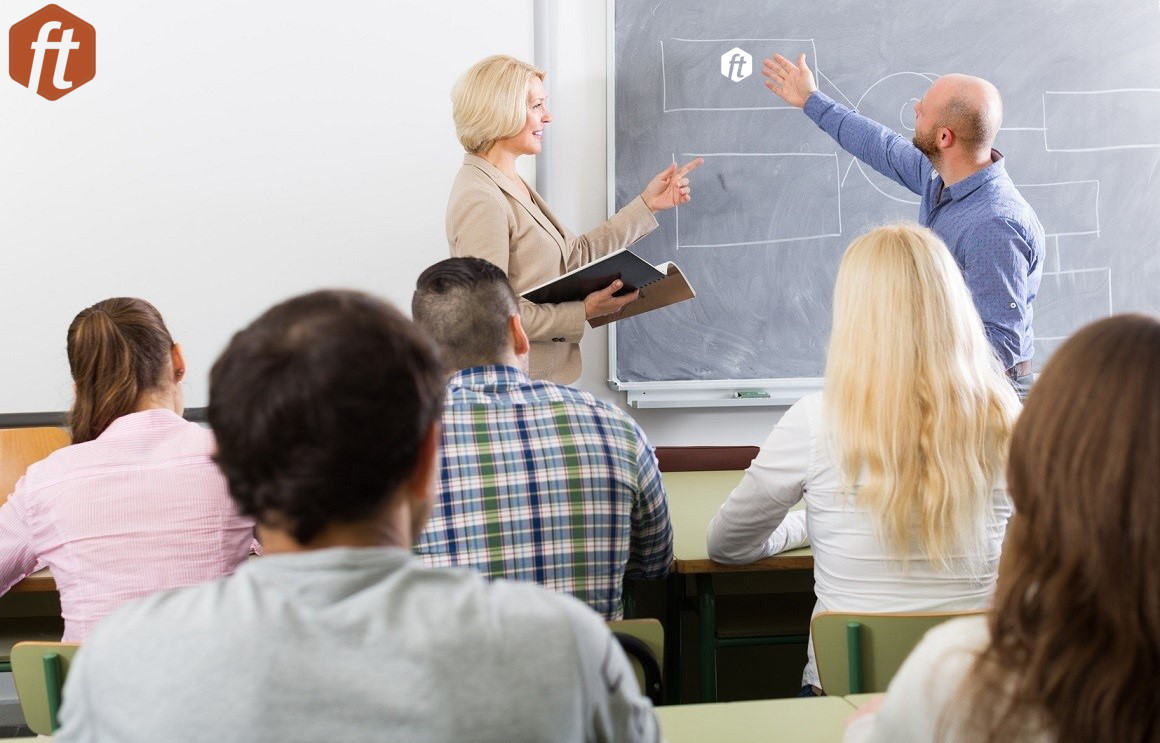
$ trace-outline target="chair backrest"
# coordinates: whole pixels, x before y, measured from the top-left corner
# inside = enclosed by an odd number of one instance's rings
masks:
[[[659,705],[663,697],[662,679],[664,652],[664,630],[660,620],[647,618],[610,621],[607,624],[627,654],[636,674],[642,693],[650,697],[655,705]]]
[[[899,667],[927,631],[937,625],[954,618],[984,613],[980,611],[929,613],[864,613],[822,612],[812,618],[811,631],[817,667],[823,690],[830,696],[884,692]]]
[[[56,427],[41,427],[39,428],[24,428],[0,429],[0,506],[4,503],[19,479],[31,464],[44,458],[54,451],[71,443],[71,437],[65,429]]]
[[[20,642],[13,647],[11,657],[13,677],[24,717],[29,728],[39,735],[50,735],[56,732],[64,682],[71,662],[80,645],[55,642]]]

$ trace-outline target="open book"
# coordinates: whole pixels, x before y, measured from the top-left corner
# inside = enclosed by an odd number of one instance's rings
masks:
[[[521,296],[531,302],[541,304],[581,301],[591,293],[605,288],[616,279],[622,280],[625,286],[614,296],[619,296],[639,289],[641,293],[639,298],[626,306],[618,313],[590,319],[589,326],[597,327],[692,298],[695,292],[678,267],[670,261],[653,267],[626,247],[614,252],[550,281],[523,292]]]

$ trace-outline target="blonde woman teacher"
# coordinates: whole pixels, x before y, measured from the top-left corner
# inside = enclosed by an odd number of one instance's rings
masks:
[[[687,174],[703,162],[698,158],[678,169],[675,162],[652,179],[641,195],[603,224],[577,237],[558,221],[541,197],[517,175],[516,160],[522,155],[539,154],[546,126],[552,120],[547,107],[543,70],[511,57],[499,55],[480,60],[458,81],[452,93],[453,113],[458,137],[467,153],[452,187],[445,223],[452,257],[472,256],[486,259],[504,270],[518,294],[639,240],[658,226],[653,213],[688,202],[691,197]],[[529,373],[534,378],[570,384],[580,377],[581,365],[579,343],[588,319],[615,313],[638,297],[636,292],[617,297],[612,295],[622,287],[618,281],[578,302],[536,305],[521,299],[520,317],[531,342]]]

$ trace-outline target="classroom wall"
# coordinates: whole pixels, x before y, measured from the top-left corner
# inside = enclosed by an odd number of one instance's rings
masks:
[[[68,324],[80,309],[108,296],[140,296],[155,303],[187,353],[186,402],[191,408],[206,405],[208,368],[234,332],[270,304],[298,293],[324,287],[352,287],[383,294],[406,309],[419,271],[448,254],[443,224],[448,188],[464,157],[454,135],[449,94],[455,79],[476,59],[502,51],[530,59],[533,47],[532,0],[505,0],[501,5],[460,0],[441,2],[341,0],[323,4],[204,0],[183,6],[139,0],[61,0],[63,8],[96,27],[97,69],[95,79],[56,101],[46,101],[5,76],[0,81],[0,312],[0,334],[6,349],[18,349],[19,362],[0,365],[0,414],[64,410],[72,397],[63,341]],[[44,6],[44,0],[6,0],[0,4],[0,59],[8,59],[8,27]]]
[[[457,77],[478,58],[500,52],[533,59],[533,0],[376,3],[372,0],[339,0],[324,7],[282,4],[277,18],[264,5],[238,6],[223,0],[207,0],[186,14],[142,0],[68,0],[65,8],[96,26],[98,37],[97,77],[60,101],[46,102],[8,79],[0,87],[0,160],[7,164],[0,188],[0,275],[22,277],[0,294],[0,322],[7,347],[22,349],[21,362],[0,368],[0,414],[65,409],[72,395],[63,348],[64,330],[77,310],[109,295],[143,296],[158,305],[187,354],[186,404],[205,405],[208,368],[233,331],[274,301],[318,286],[351,286],[381,293],[406,309],[418,271],[445,256],[444,215],[448,188],[462,159],[450,116],[449,90]],[[606,3],[556,1],[555,66],[551,100],[554,116],[546,143],[553,157],[550,183],[540,184],[557,214],[577,232],[593,227],[606,217]],[[742,410],[632,410],[656,445],[759,444],[779,414],[773,407]],[[607,386],[607,331],[590,330],[583,344],[586,370],[578,385],[623,407],[626,397]],[[42,7],[40,0],[10,0],[0,6],[0,25],[10,25]],[[341,76],[350,67],[364,67],[365,85]],[[535,161],[523,158],[520,170],[532,182]],[[226,33],[219,20],[226,17],[246,35]],[[48,208],[62,207],[63,217],[45,217]],[[2,34],[0,58],[6,57],[8,34]]]

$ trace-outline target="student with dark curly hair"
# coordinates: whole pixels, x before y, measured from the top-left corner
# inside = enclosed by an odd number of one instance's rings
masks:
[[[219,440],[217,460],[242,511],[257,518],[266,556],[246,564],[230,579],[160,595],[129,606],[103,622],[77,656],[69,674],[58,742],[254,740],[291,741],[406,741],[655,740],[660,736],[649,702],[640,694],[627,659],[601,619],[576,600],[530,584],[488,581],[472,571],[425,569],[409,550],[427,520],[435,493],[444,377],[434,344],[396,310],[362,293],[327,291],[294,298],[269,310],[233,338],[211,373],[209,418]]]
[[[931,631],[912,653],[893,680],[880,710],[852,721],[846,740],[904,741],[1160,741],[1160,573],[1153,566],[1160,547],[1160,324],[1148,316],[1125,315],[1099,321],[1082,329],[1056,351],[1030,393],[1013,435],[1007,482],[1015,506],[1001,560],[994,606],[988,616],[951,621]]]

